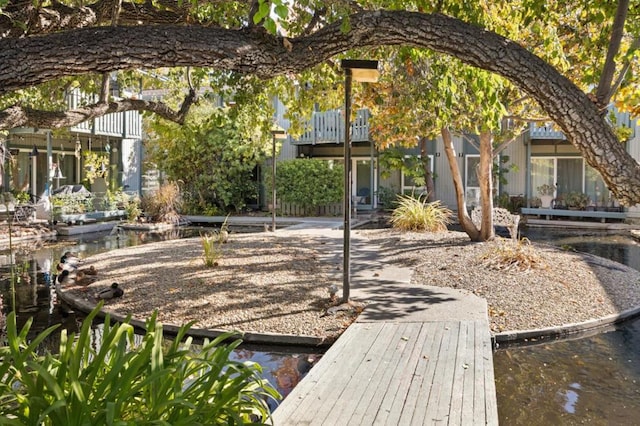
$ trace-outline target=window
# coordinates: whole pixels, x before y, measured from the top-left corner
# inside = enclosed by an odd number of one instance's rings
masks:
[[[426,192],[426,185],[418,185],[415,181],[414,177],[407,174],[402,169],[401,176],[401,188],[403,194],[412,194],[419,195]],[[423,168],[419,157],[414,155],[407,155],[405,158],[405,164],[410,168],[414,169]],[[433,155],[428,155],[429,161],[429,169],[432,174],[434,171],[434,159]]]

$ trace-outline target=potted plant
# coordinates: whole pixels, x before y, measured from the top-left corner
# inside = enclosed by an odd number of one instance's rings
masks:
[[[584,210],[589,203],[590,200],[587,194],[575,191],[572,191],[565,195],[564,199],[565,199],[566,204],[569,209],[578,210]]]
[[[541,208],[550,208],[552,199],[553,200],[556,189],[556,186],[552,184],[551,185],[547,184],[542,185],[537,187],[538,195],[541,201]]]

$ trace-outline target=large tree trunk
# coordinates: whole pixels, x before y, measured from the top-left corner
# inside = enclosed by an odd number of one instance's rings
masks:
[[[493,136],[491,132],[485,130],[480,133],[480,157],[479,168],[477,171],[480,189],[480,193],[482,213],[481,229],[480,230],[481,238],[485,241],[494,238],[495,234],[493,223],[493,181],[492,177],[493,155]]]
[[[435,188],[433,177],[433,173],[431,171],[431,161],[428,154],[427,147],[427,138],[422,137],[419,144],[420,150],[420,158],[423,168],[425,181],[425,185],[427,193],[427,201],[432,202],[436,199]]]
[[[0,94],[35,85],[61,77],[92,72],[101,73],[125,69],[188,66],[210,67],[269,78],[276,75],[295,73],[324,62],[337,54],[359,47],[386,45],[401,45],[425,48],[454,56],[468,64],[499,74],[510,80],[537,101],[582,154],[588,163],[599,171],[607,185],[623,204],[640,203],[640,164],[626,152],[594,103],[568,79],[561,75],[550,65],[517,44],[485,29],[443,15],[401,11],[376,10],[357,13],[349,17],[350,31],[343,32],[343,21],[337,21],[308,36],[288,39],[270,35],[256,28],[238,30],[190,25],[148,25],[115,27],[107,26],[74,30],[36,37],[5,38],[0,45]]]
[[[483,241],[480,231],[476,227],[468,215],[464,193],[464,187],[457,161],[457,157],[453,145],[453,141],[451,133],[448,128],[442,128],[441,131],[445,154],[447,158],[451,173],[456,194],[457,208],[457,214],[459,222],[464,232],[470,237],[471,241]]]

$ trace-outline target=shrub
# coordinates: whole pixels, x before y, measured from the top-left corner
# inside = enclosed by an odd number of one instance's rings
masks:
[[[151,221],[158,222],[177,223],[180,218],[179,212],[182,205],[179,188],[177,184],[173,183],[165,183],[155,193],[143,196],[141,203],[141,207],[145,214]]]
[[[175,339],[169,342],[163,341],[162,326],[153,314],[146,322],[146,333],[138,343],[131,325],[126,322],[111,326],[107,315],[97,349],[92,321],[101,308],[100,304],[86,319],[78,335],[67,335],[63,329],[60,340],[59,354],[38,355],[38,346],[56,327],[49,328],[30,341],[26,338],[31,325],[31,320],[18,332],[14,312],[7,316],[7,345],[0,348],[0,378],[0,416],[10,424],[59,425],[167,424],[180,425],[205,424],[239,424],[248,423],[257,418],[266,421],[270,415],[265,399],[281,397],[260,375],[262,369],[255,363],[230,360],[231,352],[240,344],[240,339],[226,346],[220,343],[231,335],[223,335],[211,342],[206,341],[198,351],[193,350],[190,338],[184,339],[190,325],[181,327]]]
[[[93,211],[94,207],[93,204],[94,198],[92,194],[82,193],[70,193],[68,194],[57,194],[51,197],[51,201],[55,212],[65,214],[78,214]]]
[[[386,210],[390,210],[397,207],[397,201],[396,192],[391,188],[386,187],[382,186],[379,186],[378,191],[378,202],[380,207]]]
[[[297,159],[280,162],[276,173],[276,185],[278,196],[282,201],[297,204],[305,210],[305,214],[313,213],[312,210],[319,206],[341,202],[343,194],[343,165],[316,159]],[[267,174],[267,183],[271,179],[269,170]]]
[[[127,201],[124,207],[127,214],[127,221],[132,224],[138,220],[142,213],[141,205],[141,201],[138,195],[134,195]]]
[[[452,211],[441,205],[440,201],[435,201],[430,203],[426,202],[426,198],[417,198],[407,195],[398,195],[398,207],[392,211],[391,222],[393,227],[401,230],[412,231],[426,231],[435,232],[446,231],[452,215]]]
[[[482,254],[481,259],[487,267],[498,270],[507,271],[517,270],[518,271],[524,271],[533,268],[541,267],[543,263],[542,259],[531,243],[527,238],[523,238],[517,241],[509,240],[497,237],[494,241],[490,243],[489,248],[486,252]]]

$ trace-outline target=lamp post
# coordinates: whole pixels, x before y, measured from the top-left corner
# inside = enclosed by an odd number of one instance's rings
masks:
[[[33,145],[33,149],[29,154],[31,161],[31,184],[30,182],[31,187],[30,192],[34,197],[37,193],[36,189],[37,183],[37,159],[39,152],[36,146],[37,145]]]
[[[286,132],[282,129],[277,126],[271,129],[272,139],[272,175],[271,179],[272,199],[272,203],[271,207],[272,211],[272,224],[271,231],[274,232],[276,231],[276,186],[275,182],[276,176],[276,140],[282,140],[286,138]]]
[[[376,82],[379,76],[378,67],[378,61],[374,60],[356,60],[342,59],[341,64],[345,74],[345,104],[344,111],[345,115],[344,138],[344,199],[343,214],[344,220],[343,229],[344,233],[343,240],[343,285],[342,302],[345,303],[349,301],[350,291],[350,236],[352,195],[351,186],[352,181],[351,176],[351,142],[350,138],[351,134],[350,116],[351,112],[351,90],[352,80],[363,82]]]

